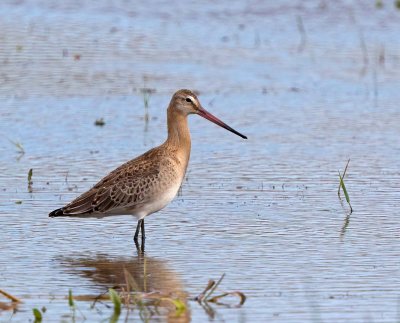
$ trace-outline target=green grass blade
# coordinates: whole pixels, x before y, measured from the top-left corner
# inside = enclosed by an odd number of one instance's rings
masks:
[[[110,288],[109,290],[110,298],[114,305],[114,314],[119,316],[121,312],[121,301],[120,297],[116,291],[114,289]]]
[[[33,169],[31,169],[33,168],[29,169],[28,174],[28,183],[31,183],[33,173]]]
[[[168,297],[163,297],[159,299],[159,300],[171,302],[175,307],[175,315],[178,316],[179,316],[186,311],[187,308],[184,302],[179,299],[175,299]]]
[[[175,316],[179,316],[186,311],[186,306],[181,300],[177,299],[173,299],[172,301],[174,304],[176,308]]]
[[[35,318],[34,322],[37,323],[42,322],[42,315],[40,311],[41,310],[36,309],[38,308],[33,308],[33,311],[32,309]]]
[[[347,203],[350,203],[350,201],[348,193],[344,183],[343,178],[340,173],[339,171],[340,183],[341,187],[344,193]]]
[[[28,190],[31,194],[32,192],[32,186],[33,182],[32,181],[33,169],[31,168],[28,172],[28,178],[27,176],[28,182]]]
[[[68,302],[70,307],[74,307],[74,300],[72,295],[72,291],[73,290],[69,289],[68,296]]]
[[[344,182],[343,178],[340,173],[339,171],[340,185],[344,193],[346,200],[350,207],[351,213],[352,211],[352,207],[350,203],[350,199],[346,188]]]
[[[343,180],[346,174],[347,169],[350,161],[350,158],[349,158],[345,167],[343,174]],[[339,198],[340,196],[341,182],[340,184],[339,182],[338,193]]]

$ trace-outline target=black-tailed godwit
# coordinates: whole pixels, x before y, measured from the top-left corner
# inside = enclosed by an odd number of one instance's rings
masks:
[[[158,211],[165,207],[176,195],[184,178],[190,156],[191,144],[190,132],[188,127],[187,116],[191,114],[197,114],[245,139],[246,137],[227,125],[202,107],[196,95],[191,90],[181,89],[174,94],[167,109],[168,139],[161,145],[148,151],[142,155],[125,163],[110,173],[89,190],[81,195],[65,206],[50,212],[49,217],[67,216],[84,217],[101,217],[111,215],[133,215],[137,217],[138,222],[134,238],[136,244],[141,229],[143,245],[145,240],[144,218],[148,215]]]

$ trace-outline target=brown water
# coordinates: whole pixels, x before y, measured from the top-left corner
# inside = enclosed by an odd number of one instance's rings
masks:
[[[0,6],[0,97],[0,288],[24,300],[16,313],[0,310],[0,321],[26,321],[33,318],[32,308],[46,306],[45,321],[72,320],[66,298],[70,288],[74,295],[99,295],[120,281],[122,266],[129,269],[139,282],[146,277],[149,289],[182,292],[189,307],[184,319],[199,323],[212,319],[202,307],[188,299],[201,293],[209,278],[217,279],[226,272],[220,290],[240,290],[249,298],[242,308],[214,307],[214,322],[338,322],[392,322],[400,320],[400,219],[400,107],[400,40],[398,36],[400,12],[389,1],[379,10],[374,2],[340,1],[333,4],[327,1],[266,3],[259,1],[224,4],[211,1],[199,3],[158,1],[151,4],[133,4],[123,1],[89,3],[71,0],[59,5],[47,0],[37,1],[3,1]],[[96,219],[48,219],[48,212],[67,203],[121,163],[164,141],[166,133],[165,109],[173,92],[180,88],[198,89],[203,106],[250,138],[246,141],[195,116],[190,118],[193,143],[190,165],[180,195],[164,210],[146,219],[146,255],[138,257],[132,241],[135,220],[127,216]],[[78,301],[77,320],[106,321],[113,311],[102,304],[91,310],[91,302]],[[345,181],[355,211],[348,217],[348,207],[337,199],[338,170],[343,171],[347,158],[351,158]],[[142,88],[155,89],[149,100],[149,120],[146,124]],[[27,188],[27,172],[33,168],[32,193]],[[151,316],[154,321],[175,320],[162,313]],[[25,150],[23,156],[9,140],[21,142]],[[104,117],[105,127],[95,127],[94,120]],[[129,317],[137,320],[137,312]]]

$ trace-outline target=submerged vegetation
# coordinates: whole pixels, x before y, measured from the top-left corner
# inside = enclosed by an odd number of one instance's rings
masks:
[[[0,295],[2,295],[7,298],[10,302],[6,302],[0,301],[0,311],[8,311],[10,310],[15,311],[20,303],[21,303],[21,300],[14,296],[9,293],[5,292],[5,291],[0,289]]]
[[[210,303],[223,306],[226,308],[234,308],[242,306],[246,300],[244,293],[237,291],[224,292],[215,296],[214,294],[225,276],[224,273],[217,282],[210,280],[204,290],[197,296],[193,298],[189,298],[186,293],[155,291],[147,292],[139,291],[139,285],[128,271],[124,268],[125,283],[121,286],[114,286],[106,292],[96,296],[89,295],[73,296],[71,288],[68,292],[67,300],[71,313],[62,317],[69,317],[72,322],[76,322],[77,318],[76,313],[77,308],[76,301],[88,301],[93,302],[89,309],[95,309],[99,313],[103,312],[95,306],[101,303],[108,309],[112,308],[112,313],[108,320],[110,322],[118,322],[123,311],[126,315],[125,322],[132,313],[136,312],[140,320],[144,322],[148,321],[154,316],[167,316],[171,318],[175,318],[182,317],[190,319],[190,313],[188,305],[188,301],[194,301],[202,306],[211,319],[215,317],[215,311],[210,305]],[[14,306],[1,306],[0,310],[12,310],[16,308],[16,305],[22,303],[21,300],[0,289],[0,293],[9,299]],[[43,321],[46,308],[39,309],[35,307],[32,310],[34,322],[38,323]],[[237,298],[239,300],[229,303],[220,302],[229,296]],[[82,319],[86,321],[86,316],[79,310]],[[112,306],[108,303],[111,302]]]
[[[28,172],[27,180],[28,188],[28,192],[31,193],[32,193],[32,187],[33,181],[32,183],[33,170],[31,167]]]
[[[105,125],[105,123],[104,118],[98,118],[100,119],[96,119],[94,125],[97,126],[101,127]]]
[[[216,283],[214,280],[209,280],[208,284],[202,293],[197,296],[194,300],[198,302],[206,312],[210,318],[214,318],[215,314],[215,310],[211,307],[209,303],[213,303],[219,305],[221,305],[228,308],[233,307],[239,307],[243,305],[246,301],[246,297],[243,293],[239,291],[225,292],[221,294],[213,296],[214,293],[222,281],[225,276],[224,273]],[[239,298],[239,302],[234,304],[224,303],[220,301],[229,296],[233,296]]]
[[[11,140],[12,139],[7,139],[17,148],[17,152],[21,154],[25,154],[25,151],[23,146],[20,142]]]
[[[18,155],[16,159],[18,161],[24,156],[25,152],[24,146],[20,142],[12,140],[8,138],[7,138],[10,143],[14,145],[14,146],[17,150]]]
[[[1,289],[0,290],[0,294],[1,294],[10,300],[15,303],[20,303],[21,301],[21,300],[14,296],[8,293]]]
[[[140,93],[141,92],[143,96],[144,112],[145,130],[146,131],[148,130],[149,114],[149,102],[151,94],[152,94],[156,91],[154,89],[148,88],[144,88],[140,89]]]
[[[376,0],[375,4],[376,8],[380,9],[384,7],[384,3],[383,0]],[[400,11],[400,0],[394,0],[393,3],[395,8],[399,9]]]

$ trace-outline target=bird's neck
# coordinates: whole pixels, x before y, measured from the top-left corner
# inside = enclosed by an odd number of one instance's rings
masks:
[[[180,112],[170,107],[169,107],[167,111],[168,137],[166,143],[169,147],[176,151],[181,162],[185,164],[185,169],[186,167],[190,156],[191,144],[191,139],[188,124],[187,116]]]

